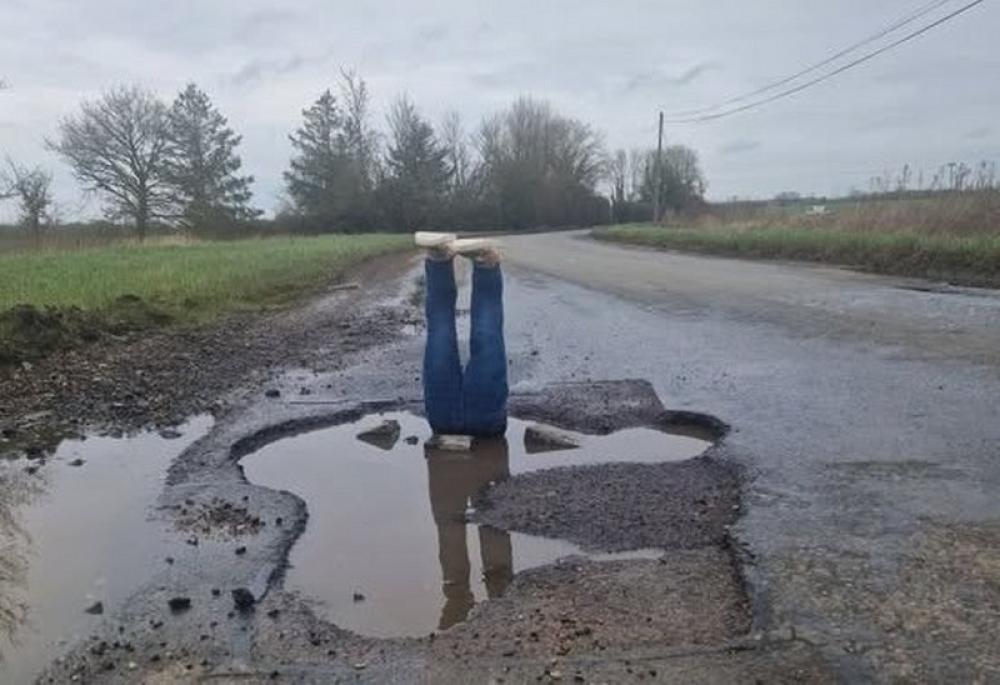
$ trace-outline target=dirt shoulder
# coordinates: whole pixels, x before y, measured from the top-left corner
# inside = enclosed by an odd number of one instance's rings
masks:
[[[309,366],[315,369],[335,368],[345,354],[390,340],[415,319],[412,307],[389,304],[362,309],[351,304],[375,301],[399,291],[397,281],[409,267],[408,255],[383,256],[358,266],[336,280],[359,283],[358,289],[345,289],[332,281],[320,295],[278,309],[229,315],[205,325],[106,338],[82,348],[53,354],[38,362],[0,370],[0,456],[24,452],[41,459],[63,439],[91,431],[113,434],[176,424],[195,413],[221,413],[238,395],[262,384],[278,368]]]

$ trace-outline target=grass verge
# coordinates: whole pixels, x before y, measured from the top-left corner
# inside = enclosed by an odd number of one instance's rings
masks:
[[[963,285],[1000,287],[1000,236],[974,236],[923,235],[904,232],[850,232],[837,230],[754,227],[716,227],[700,229],[674,228],[630,224],[592,230],[592,235],[597,239],[652,247],[748,258],[800,260],[835,264],[878,273],[935,279]]]
[[[123,245],[77,250],[24,252],[0,255],[0,364],[23,361],[98,338],[104,332],[121,333],[173,323],[198,323],[230,311],[284,302],[335,280],[349,267],[371,257],[408,248],[409,236],[375,234],[274,238],[175,245],[132,246]]]

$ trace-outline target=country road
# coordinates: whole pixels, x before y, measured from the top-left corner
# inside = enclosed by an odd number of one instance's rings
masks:
[[[838,679],[850,681],[987,682],[1000,679],[1000,552],[1000,314],[1000,293],[861,274],[829,267],[744,261],[644,250],[596,242],[579,232],[506,237],[506,324],[513,390],[526,392],[562,381],[641,379],[651,382],[666,408],[711,413],[732,427],[720,450],[748,474],[740,517],[732,532],[752,605],[753,629],[818,649]],[[399,368],[417,368],[422,348],[419,337],[337,377],[346,394],[419,395],[417,376],[400,379]],[[694,681],[731,682],[714,661],[705,672],[673,674]]]
[[[523,372],[532,382],[569,378],[644,378],[652,382],[666,405],[713,413],[734,427],[725,450],[754,474],[747,488],[745,513],[735,533],[753,560],[749,573],[758,626],[785,626],[821,645],[845,677],[911,677],[936,681],[1000,678],[1000,654],[994,638],[1000,628],[1000,499],[1000,292],[950,289],[826,268],[730,260],[626,248],[595,242],[578,233],[509,238],[508,330],[515,350],[537,346],[541,361]]]
[[[244,363],[198,387],[218,409],[174,430],[64,441],[42,471],[30,461],[12,461],[12,484],[81,494],[79,513],[62,513],[43,497],[8,502],[14,524],[23,516],[38,539],[19,538],[24,578],[0,576],[0,608],[27,583],[33,611],[49,625],[0,674],[30,674],[107,683],[191,681],[415,683],[522,682],[997,682],[1000,678],[1000,428],[1000,293],[878,277],[825,267],[730,260],[619,247],[573,232],[504,237],[506,334],[511,388],[510,452],[476,463],[477,452],[434,466],[424,451],[429,432],[420,414],[423,345],[419,257],[397,256],[358,269],[359,289],[338,289],[239,329],[239,343],[259,346],[269,357],[220,346],[209,361],[232,358]],[[71,528],[85,554],[67,568],[65,543],[51,544],[67,518],[91,518],[81,475],[108,492],[129,491],[130,513]],[[458,586],[441,575],[447,558],[481,582],[493,568],[506,569],[508,586],[462,601],[462,621],[442,627],[435,612]],[[591,458],[569,449],[542,456],[526,453],[525,422],[541,422],[595,441]],[[447,546],[430,516],[444,481],[458,488]],[[121,353],[121,374],[131,373],[145,348],[189,353],[187,341],[152,337]],[[398,419],[391,449],[366,452],[358,431],[392,416]],[[460,266],[459,336],[468,334],[468,277]],[[146,454],[142,473],[107,472],[125,454]],[[412,611],[415,629],[395,632],[395,610]],[[62,626],[85,626],[87,638],[62,642]],[[46,568],[68,572],[46,585],[30,575]],[[167,385],[188,367],[161,368]],[[30,526],[37,512],[48,513],[50,528]],[[106,619],[82,612],[96,598]],[[477,545],[482,571],[469,570]],[[213,334],[228,342],[232,328]]]
[[[590,240],[585,231],[517,237],[506,240],[508,260],[518,266],[675,313],[722,313],[745,321],[773,323],[782,327],[791,335],[831,338],[904,347],[910,357],[916,355],[1000,365],[1000,292],[986,290],[957,288],[920,281],[867,275],[831,267],[736,260],[621,246]]]

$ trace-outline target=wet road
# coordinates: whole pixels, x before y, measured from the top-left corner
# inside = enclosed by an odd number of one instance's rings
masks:
[[[667,408],[715,415],[733,428],[706,460],[692,460],[689,469],[631,467],[553,471],[497,488],[493,526],[516,532],[555,513],[554,537],[576,540],[632,539],[635,516],[668,513],[650,524],[667,552],[660,560],[604,566],[575,562],[518,573],[505,597],[479,605],[482,612],[434,640],[380,640],[352,634],[324,620],[279,581],[291,548],[303,531],[320,530],[320,508],[290,493],[256,485],[235,461],[259,450],[297,448],[296,434],[359,419],[359,404],[394,406],[420,398],[419,370],[423,344],[418,325],[400,325],[402,336],[348,356],[331,347],[329,367],[293,369],[247,394],[172,463],[154,515],[177,526],[179,551],[114,616],[106,635],[96,636],[54,667],[56,675],[99,672],[98,682],[133,682],[133,667],[150,669],[166,680],[187,680],[195,673],[325,683],[344,676],[368,682],[485,682],[498,675],[508,682],[536,681],[557,654],[589,683],[632,679],[636,659],[670,682],[820,682],[831,670],[844,681],[988,682],[1000,679],[1000,528],[997,523],[1000,297],[997,293],[956,290],[819,268],[734,261],[650,252],[591,242],[577,234],[507,238],[506,324],[512,388],[522,402],[545,409],[544,421],[587,431],[614,414],[622,426],[649,425],[662,409],[645,384],[551,385],[563,381],[646,379]],[[321,322],[410,302],[419,264],[403,277],[375,279],[360,305],[342,293],[323,299]],[[223,514],[221,527],[201,533],[198,545],[185,544],[187,519],[203,523]],[[747,477],[742,505],[735,504],[738,479],[720,491],[718,477],[741,464]],[[684,497],[718,513],[702,535],[688,535],[703,514]],[[249,511],[261,527],[234,533],[226,522]],[[545,616],[537,642],[523,641],[526,617]],[[240,610],[233,587],[257,600],[256,611]],[[189,611],[166,611],[175,595],[193,599]],[[106,655],[103,640],[124,647]],[[738,514],[730,539],[723,532]],[[745,597],[753,604],[748,626]],[[354,603],[347,586],[340,599]]]
[[[790,630],[822,648],[844,677],[895,676],[942,680],[1000,677],[1000,653],[993,637],[1000,628],[1000,567],[997,553],[1000,473],[1000,292],[930,288],[923,284],[816,267],[748,262],[638,250],[593,242],[576,233],[508,238],[508,331],[514,374],[524,386],[567,379],[647,378],[667,407],[711,412],[734,427],[724,446],[728,455],[750,468],[745,514],[735,533],[752,561],[747,571],[757,628]]]

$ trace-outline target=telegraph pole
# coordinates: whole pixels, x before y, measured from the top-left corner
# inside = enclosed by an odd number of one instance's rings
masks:
[[[653,220],[654,224],[658,223],[660,215],[661,174],[662,164],[661,160],[662,154],[664,114],[661,110],[659,114],[658,137],[658,141],[654,173],[655,179],[653,203]]]

